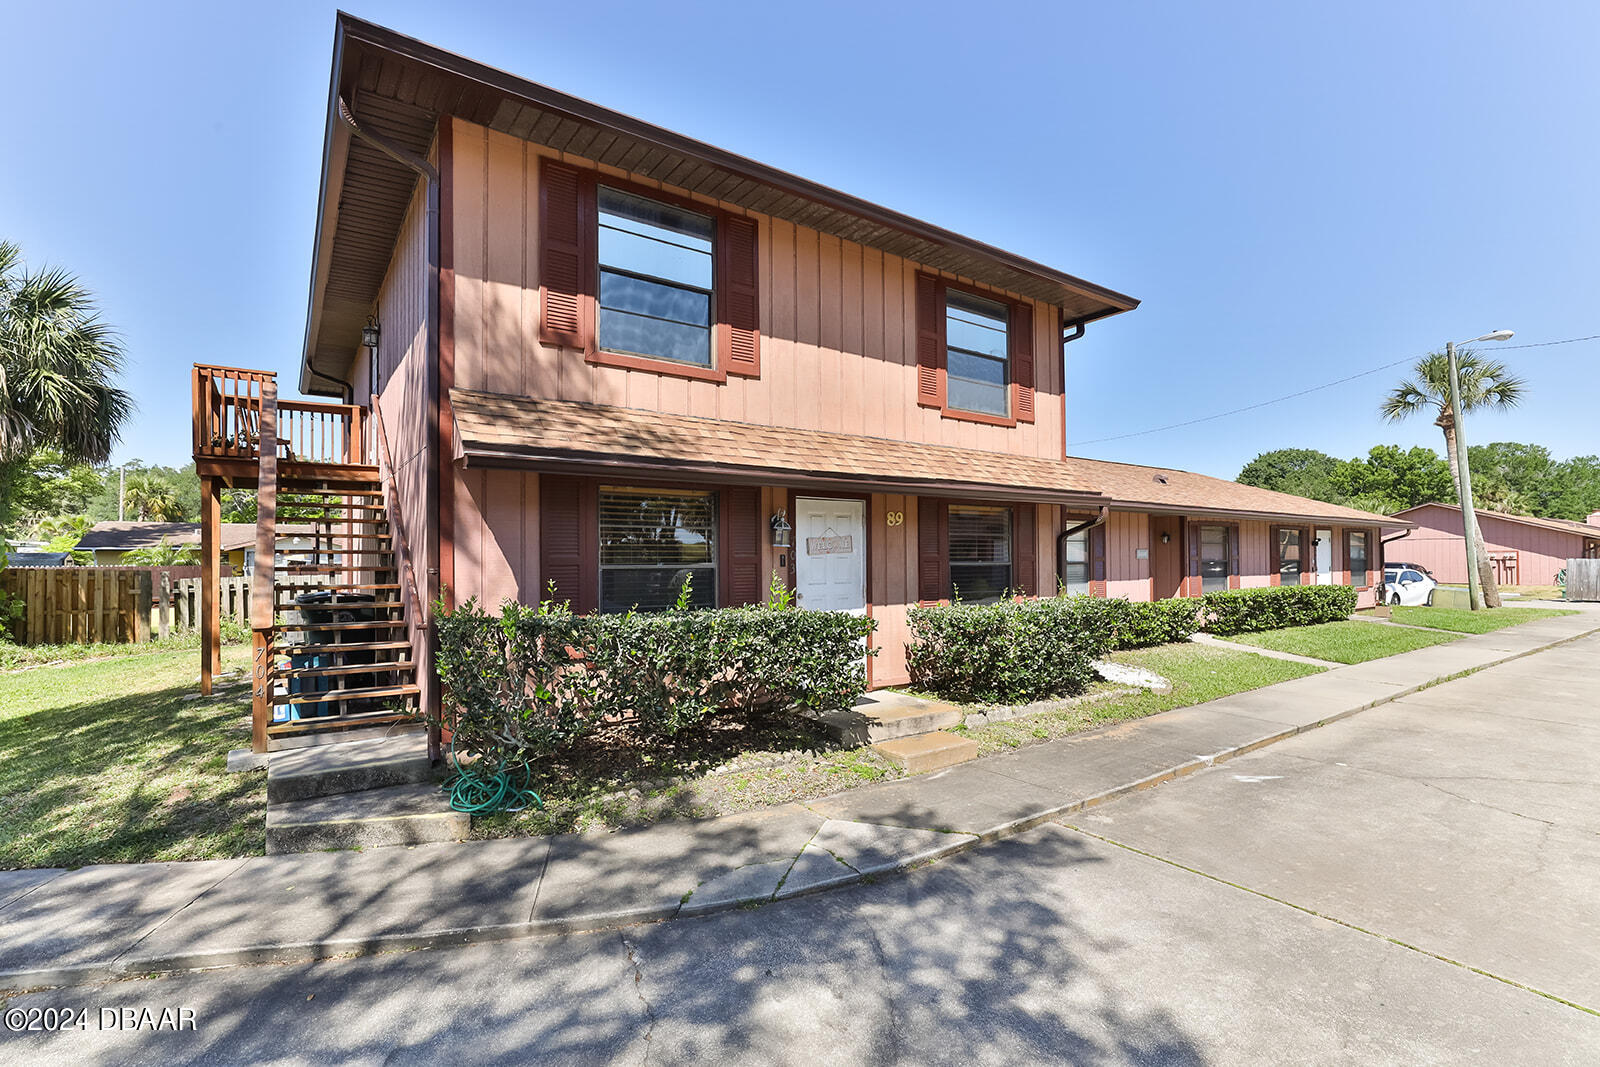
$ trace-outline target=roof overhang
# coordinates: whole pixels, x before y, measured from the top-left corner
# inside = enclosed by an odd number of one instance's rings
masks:
[[[1004,290],[1060,306],[1066,323],[1090,321],[1136,308],[1136,299],[931,224],[471,60],[342,13],[337,18],[300,386],[305,393],[333,393],[358,346],[360,329],[376,296],[418,179],[409,169],[351,134],[338,112],[342,96],[363,127],[416,155],[426,158],[441,116],[452,116],[753,211],[784,219]]]

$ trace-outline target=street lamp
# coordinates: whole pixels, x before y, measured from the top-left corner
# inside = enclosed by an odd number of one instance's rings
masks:
[[[1464,435],[1464,420],[1460,394],[1459,373],[1455,342],[1451,341],[1447,343],[1448,372],[1457,464],[1459,475],[1458,493],[1462,516],[1468,578],[1469,604],[1472,611],[1480,610],[1485,606],[1476,548],[1476,517],[1473,503],[1468,453]],[[1515,334],[1509,330],[1497,330],[1462,343],[1501,342],[1509,339]]]

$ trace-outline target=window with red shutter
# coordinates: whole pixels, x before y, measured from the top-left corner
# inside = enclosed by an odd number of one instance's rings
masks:
[[[542,343],[588,350],[591,346],[594,318],[593,188],[592,173],[549,158],[542,164],[540,180],[540,338]]]

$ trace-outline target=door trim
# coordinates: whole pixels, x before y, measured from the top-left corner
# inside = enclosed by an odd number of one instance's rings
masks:
[[[790,585],[793,590],[799,591],[799,560],[802,548],[799,533],[799,503],[802,499],[824,501],[841,500],[862,502],[863,508],[863,585],[865,614],[866,618],[875,618],[872,594],[873,560],[874,539],[873,534],[873,495],[868,493],[855,493],[803,494],[792,488],[788,491],[789,513],[796,530],[795,544],[790,550]],[[869,653],[866,657],[866,684],[869,691],[875,682],[873,670],[875,656],[869,652],[878,647],[876,643],[877,635],[875,631],[867,637],[866,643]]]

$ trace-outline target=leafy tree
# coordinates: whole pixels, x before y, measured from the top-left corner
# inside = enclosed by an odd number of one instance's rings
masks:
[[[123,496],[128,517],[141,521],[183,521],[183,513],[178,501],[176,487],[157,473],[140,473],[127,478]]]
[[[130,395],[115,383],[122,370],[123,350],[108,326],[99,317],[90,293],[70,275],[56,268],[31,273],[23,267],[19,246],[0,240],[0,526],[9,526],[14,519],[11,489],[15,481],[14,469],[39,449],[54,449],[67,464],[105,462],[133,408]]]
[[[1237,479],[1240,483],[1314,499],[1332,501],[1337,494],[1334,484],[1345,461],[1313,449],[1290,448],[1263,453],[1245,465]]]
[[[192,546],[173,545],[167,538],[162,538],[158,545],[132,549],[122,555],[122,562],[140,566],[158,566],[162,567],[194,565],[198,562],[198,557]]]
[[[1447,353],[1434,352],[1420,359],[1413,368],[1413,375],[1392,390],[1380,407],[1380,414],[1389,421],[1400,421],[1420,413],[1432,413],[1446,440],[1446,454],[1454,484],[1459,488],[1460,479],[1455,450],[1456,429],[1451,405]],[[1526,386],[1502,361],[1482,359],[1471,348],[1457,351],[1458,374],[1461,404],[1464,411],[1512,407],[1519,403]],[[1481,584],[1487,606],[1499,608],[1501,601],[1480,528],[1475,524],[1471,533],[1476,547]]]
[[[1345,503],[1353,507],[1355,499],[1366,499],[1380,503],[1382,512],[1391,513],[1428,502],[1449,500],[1452,487],[1449,466],[1436,452],[1420,445],[1404,450],[1396,445],[1378,445],[1370,449],[1365,459],[1354,459],[1345,464],[1334,484],[1346,493]]]
[[[43,520],[52,516],[79,515],[85,513],[91,500],[103,490],[103,477],[96,468],[86,463],[69,464],[57,449],[37,449],[17,464],[0,464],[0,479],[7,480],[7,485],[0,485],[0,495],[8,498],[11,511],[8,528],[14,533],[29,537]]]

